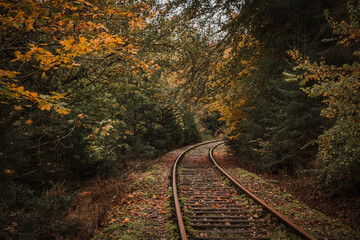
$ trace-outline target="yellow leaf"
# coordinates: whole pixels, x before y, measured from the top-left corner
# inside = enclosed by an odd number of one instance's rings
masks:
[[[39,103],[39,108],[42,110],[50,110],[51,108],[51,104],[47,102],[43,102],[43,101]]]
[[[60,114],[64,115],[69,114],[71,110],[66,108],[61,108],[57,109],[57,112]]]
[[[25,122],[27,125],[30,125],[34,122],[30,119]]]
[[[15,89],[19,92],[23,92],[24,91],[24,87],[22,86],[20,86]]]
[[[87,40],[85,37],[81,36],[80,35],[79,40],[81,43],[85,43]]]
[[[52,92],[51,93],[55,96],[50,97],[53,99],[58,100],[64,98],[66,94],[64,93],[60,94],[62,93]]]
[[[30,100],[35,101],[33,100],[37,100],[38,96],[38,93],[34,92],[30,92],[29,94],[30,96]]]
[[[16,105],[14,107],[15,110],[23,110],[23,107]]]

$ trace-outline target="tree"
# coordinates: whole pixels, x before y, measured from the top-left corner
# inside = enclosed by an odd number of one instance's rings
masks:
[[[332,125],[318,137],[319,151],[317,156],[326,165],[322,172],[325,181],[325,185],[329,193],[336,194],[347,192],[353,192],[354,189],[359,189],[360,183],[359,173],[360,171],[360,147],[359,143],[360,135],[360,125],[358,120],[360,116],[359,99],[360,80],[359,77],[359,51],[360,23],[359,19],[360,11],[360,4],[351,4],[350,1],[348,5],[349,17],[349,21],[336,22],[327,11],[326,15],[335,35],[335,39],[343,50],[351,49],[354,55],[354,59],[345,64],[337,65],[331,65],[326,62],[325,58],[318,62],[311,62],[308,57],[304,58],[299,56],[298,52],[292,50],[290,53],[297,62],[296,70],[301,72],[298,74],[289,74],[290,79],[294,79],[299,80],[304,92],[310,97],[322,97],[323,101],[326,105],[321,111],[321,115],[332,120]]]
[[[0,220],[2,229],[10,229],[2,232],[1,238],[37,238],[55,236],[66,227],[61,223],[50,228],[38,227],[52,220],[71,202],[70,191],[59,194],[45,194],[51,189],[61,185],[76,189],[71,181],[88,179],[98,175],[110,175],[122,166],[124,159],[118,153],[127,147],[124,139],[131,134],[131,127],[136,125],[117,118],[117,112],[124,108],[125,102],[117,102],[117,94],[130,78],[145,79],[158,69],[144,54],[140,54],[140,37],[146,25],[145,19],[152,16],[151,10],[146,4],[136,1],[37,1],[27,0],[25,1],[1,1],[0,17],[1,21],[0,38],[1,43],[0,92],[0,139],[1,199],[2,203]],[[16,232],[11,232],[12,221],[17,224]]]
[[[296,82],[285,82],[284,71],[292,68],[292,63],[287,54],[288,49],[296,48],[300,50],[301,54],[323,52],[334,59],[338,59],[339,54],[332,55],[334,45],[320,41],[332,35],[323,15],[323,10],[328,8],[339,18],[344,17],[344,7],[341,1],[275,1],[271,2],[261,1],[218,1],[173,1],[170,5],[179,13],[178,17],[185,19],[193,25],[206,26],[206,21],[211,22],[209,29],[217,29],[218,33],[209,41],[198,41],[202,47],[195,51],[195,60],[185,56],[183,61],[192,65],[181,75],[187,80],[186,85],[191,92],[199,97],[204,96],[203,101],[211,104],[214,110],[221,112],[222,119],[226,120],[229,131],[228,145],[239,154],[246,155],[254,160],[259,166],[267,171],[275,172],[282,168],[287,171],[294,172],[299,169],[311,167],[311,163],[315,160],[316,146],[309,144],[314,142],[321,133],[328,123],[319,115],[322,105],[320,99],[308,99]],[[318,59],[320,55],[312,54],[311,58]],[[220,20],[215,14],[221,15]]]

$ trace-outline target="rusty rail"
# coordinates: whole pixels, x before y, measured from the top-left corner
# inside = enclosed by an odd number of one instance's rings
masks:
[[[246,194],[251,197],[254,201],[261,205],[269,212],[278,218],[280,221],[291,229],[292,229],[295,234],[305,239],[314,240],[318,240],[310,234],[305,231],[287,218],[277,211],[272,207],[253,194],[253,193],[248,190],[233,178],[220,167],[215,160],[213,156],[213,150],[217,147],[222,144],[224,144],[224,142],[222,142],[212,147],[209,152],[209,156],[212,162],[221,173],[225,176],[235,185],[239,188]]]
[[[179,163],[185,154],[189,151],[199,146],[215,142],[222,141],[220,140],[212,140],[214,141],[209,141],[200,143],[190,147],[183,151],[176,159],[173,166],[172,171],[172,182],[173,194],[174,202],[178,224],[181,239],[184,240],[188,240],[183,219],[181,211],[181,208],[177,192],[177,179],[176,177],[177,167]]]

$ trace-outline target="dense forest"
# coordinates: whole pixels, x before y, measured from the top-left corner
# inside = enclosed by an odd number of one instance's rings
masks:
[[[170,150],[224,134],[227,143],[233,154],[238,155],[265,172],[277,174],[307,174],[319,180],[321,192],[333,197],[360,193],[360,67],[359,63],[360,5],[359,1],[327,0],[274,0],[270,1],[252,0],[174,0],[170,1],[142,0],[51,0],[47,1],[27,0],[20,1],[0,0],[0,39],[1,43],[0,92],[0,211],[0,237],[6,239],[38,239],[64,237],[77,228],[61,221],[59,217],[71,204],[82,183],[97,178],[108,179],[126,174],[130,162],[140,159],[145,162]]]

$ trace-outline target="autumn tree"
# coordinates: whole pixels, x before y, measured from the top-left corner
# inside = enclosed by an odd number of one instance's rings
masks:
[[[358,121],[360,112],[359,105],[359,66],[359,43],[360,31],[359,24],[360,4],[352,4],[349,2],[348,7],[349,17],[348,21],[343,20],[339,22],[335,20],[331,17],[329,12],[326,12],[327,19],[334,33],[334,38],[326,41],[337,41],[339,47],[345,51],[349,49],[353,52],[353,58],[349,57],[346,63],[339,65],[331,64],[327,63],[325,58],[312,62],[308,57],[302,58],[297,51],[291,51],[290,53],[297,62],[297,67],[293,69],[301,72],[298,74],[288,74],[289,80],[298,80],[304,91],[310,98],[321,97],[326,105],[321,111],[321,115],[331,120],[332,124],[330,128],[326,129],[318,138],[319,150],[316,156],[326,165],[322,171],[326,189],[330,194],[338,194],[358,189],[360,183],[359,174],[360,170],[359,153],[360,126]]]
[[[70,196],[75,188],[74,181],[88,180],[96,176],[110,177],[114,174],[121,174],[126,168],[127,163],[135,158],[149,158],[184,144],[184,138],[187,127],[193,127],[193,123],[177,104],[168,97],[170,92],[158,64],[169,54],[158,50],[150,51],[150,47],[156,45],[153,33],[149,24],[155,25],[154,17],[157,10],[152,1],[103,1],[99,0],[87,1],[37,1],[28,0],[19,2],[7,1],[0,1],[1,35],[0,105],[1,115],[0,141],[1,199],[4,203],[1,207],[1,228],[6,230],[1,232],[1,237],[38,238],[61,235],[62,229],[70,230],[73,226],[55,225],[55,219],[71,201]],[[68,191],[48,191],[60,186],[68,187]],[[50,221],[54,223],[48,228],[39,227]],[[159,139],[165,139],[173,143],[163,142]]]
[[[299,170],[311,168],[316,158],[318,136],[333,123],[319,114],[324,105],[319,94],[317,98],[309,98],[296,82],[286,82],[283,73],[293,68],[293,64],[287,53],[288,50],[296,48],[299,56],[309,55],[311,60],[320,60],[323,56],[332,64],[339,66],[345,63],[353,63],[353,57],[333,42],[322,40],[333,37],[333,33],[324,15],[324,10],[328,9],[331,16],[337,19],[346,19],[346,6],[343,1],[276,1],[272,2],[262,1],[175,1],[168,3],[169,8],[175,9],[175,15],[193,26],[208,26],[202,29],[209,29],[208,33],[212,33],[210,41],[202,37],[204,30],[197,32],[200,36],[196,46],[201,46],[187,55],[183,54],[184,63],[189,65],[181,75],[186,80],[184,85],[186,89],[197,96],[204,96],[202,100],[221,112],[231,131],[228,143],[231,148],[243,156],[246,155],[265,171],[276,172],[282,169],[296,174]],[[187,49],[191,49],[193,45],[189,43]],[[305,86],[312,85],[308,81]]]

